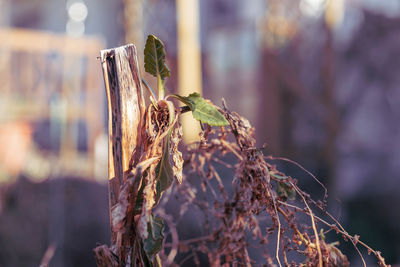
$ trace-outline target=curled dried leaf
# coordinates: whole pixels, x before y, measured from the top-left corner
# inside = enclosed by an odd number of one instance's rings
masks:
[[[175,114],[175,110],[172,102],[164,100],[159,100],[157,110],[153,105],[149,106],[146,115],[145,133],[150,143],[145,147],[146,151],[141,158],[142,162],[149,158],[157,157],[159,160],[152,162],[147,171],[147,175],[145,176],[140,198],[141,204],[141,213],[139,223],[139,228],[142,238],[145,239],[148,237],[148,229],[147,229],[152,209],[159,201],[164,191],[170,187],[173,181],[173,170],[170,164],[170,151],[171,133],[173,133],[173,128],[178,118]]]
[[[323,262],[323,266],[338,267],[348,267],[350,264],[346,256],[335,246],[337,243],[328,244],[323,240],[320,241],[321,250],[323,257],[322,256]],[[318,266],[318,253],[316,247],[314,243],[310,243],[307,247],[306,252],[307,259],[302,266]]]
[[[118,199],[118,203],[114,205],[111,209],[112,217],[112,226],[114,230],[118,232],[120,231],[124,231],[124,228],[127,227],[126,223],[127,211],[129,207],[131,201],[136,201],[131,199],[132,197],[136,197],[137,193],[132,195],[132,192],[136,192],[140,186],[141,182],[142,170],[146,170],[149,166],[159,161],[160,157],[152,157],[137,164],[136,168],[132,170],[128,177],[127,181],[122,187]]]

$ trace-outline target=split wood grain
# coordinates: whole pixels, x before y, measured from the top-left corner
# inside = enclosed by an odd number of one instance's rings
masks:
[[[109,165],[108,177],[109,179],[109,200],[111,235],[111,245],[109,249],[105,246],[99,246],[94,250],[98,266],[103,266],[105,262],[108,264],[114,260],[109,257],[118,257],[118,266],[129,261],[129,252],[125,248],[132,248],[134,244],[130,244],[134,240],[132,237],[134,229],[128,229],[123,233],[116,231],[113,226],[112,210],[118,202],[119,196],[124,184],[127,182],[127,174],[138,161],[141,154],[141,132],[145,110],[145,106],[138,64],[136,49],[134,45],[130,44],[116,48],[101,51],[100,56],[102,66],[107,98],[108,120],[108,133],[109,143],[108,147]],[[138,192],[131,192],[135,194]]]

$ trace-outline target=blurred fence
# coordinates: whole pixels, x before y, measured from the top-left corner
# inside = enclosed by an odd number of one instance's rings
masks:
[[[99,52],[104,46],[102,40],[94,37],[74,38],[63,35],[29,30],[2,28],[0,32],[0,78],[1,82],[0,99],[0,172],[3,181],[17,176],[22,172],[34,179],[40,180],[47,177],[61,174],[78,176],[93,177],[102,172],[95,170],[102,164],[94,151],[103,145],[107,150],[107,144],[99,145],[104,129],[104,93],[100,65],[97,58]]]

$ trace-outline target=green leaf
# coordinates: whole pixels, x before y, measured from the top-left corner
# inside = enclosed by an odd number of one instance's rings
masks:
[[[152,261],[150,260],[143,247],[143,243],[140,250],[141,257],[143,264],[144,267],[154,267]]]
[[[143,201],[143,191],[145,186],[145,182],[144,184],[143,182],[137,194],[137,197],[135,205],[134,214],[140,214],[142,209]],[[145,179],[146,175],[147,177],[147,172],[143,174],[142,179]]]
[[[163,233],[164,227],[164,223],[162,219],[158,217],[154,218],[153,213],[150,217],[150,220],[148,224],[148,229],[149,233],[148,237],[144,240],[143,241],[143,248],[146,253],[149,257],[150,258],[152,258],[161,250],[164,237]]]
[[[155,170],[156,174],[157,183],[156,186],[156,194],[155,203],[158,203],[164,191],[168,189],[172,184],[174,179],[173,170],[170,164],[169,157],[169,149],[170,137],[168,134],[166,141],[165,139],[166,144],[164,147],[163,155],[161,159],[157,165]]]
[[[155,77],[159,77],[163,80],[170,75],[170,71],[165,63],[166,53],[164,47],[164,45],[160,39],[153,35],[149,35],[146,42],[144,52],[144,60],[145,66],[144,64],[145,71],[151,74]]]
[[[290,200],[295,200],[296,192],[294,188],[289,184],[285,182],[278,182],[277,185],[277,190],[278,196],[283,197]]]
[[[270,172],[270,175],[278,179],[279,180],[285,180],[289,178],[287,176],[283,176],[278,174],[274,172]]]
[[[194,118],[204,123],[208,124],[212,126],[225,126],[230,124],[226,119],[217,109],[214,105],[208,102],[202,97],[197,93],[193,93],[186,97],[178,95],[171,95],[177,98],[188,106],[191,110]]]

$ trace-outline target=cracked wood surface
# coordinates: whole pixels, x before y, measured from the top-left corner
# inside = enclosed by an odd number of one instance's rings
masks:
[[[131,168],[138,160],[141,154],[141,131],[145,106],[141,84],[141,80],[138,65],[136,49],[134,45],[130,44],[116,48],[101,51],[101,61],[107,97],[108,106],[108,133],[109,143],[108,147],[109,165],[109,201],[111,233],[111,245],[109,251],[105,252],[106,245],[94,249],[98,266],[103,266],[100,262],[110,262],[111,259],[100,259],[118,256],[119,266],[127,261],[130,256],[126,248],[133,248],[133,239],[132,237],[134,229],[123,229],[126,231],[117,231],[114,227],[112,209],[117,205],[121,190],[127,179],[127,174]]]

